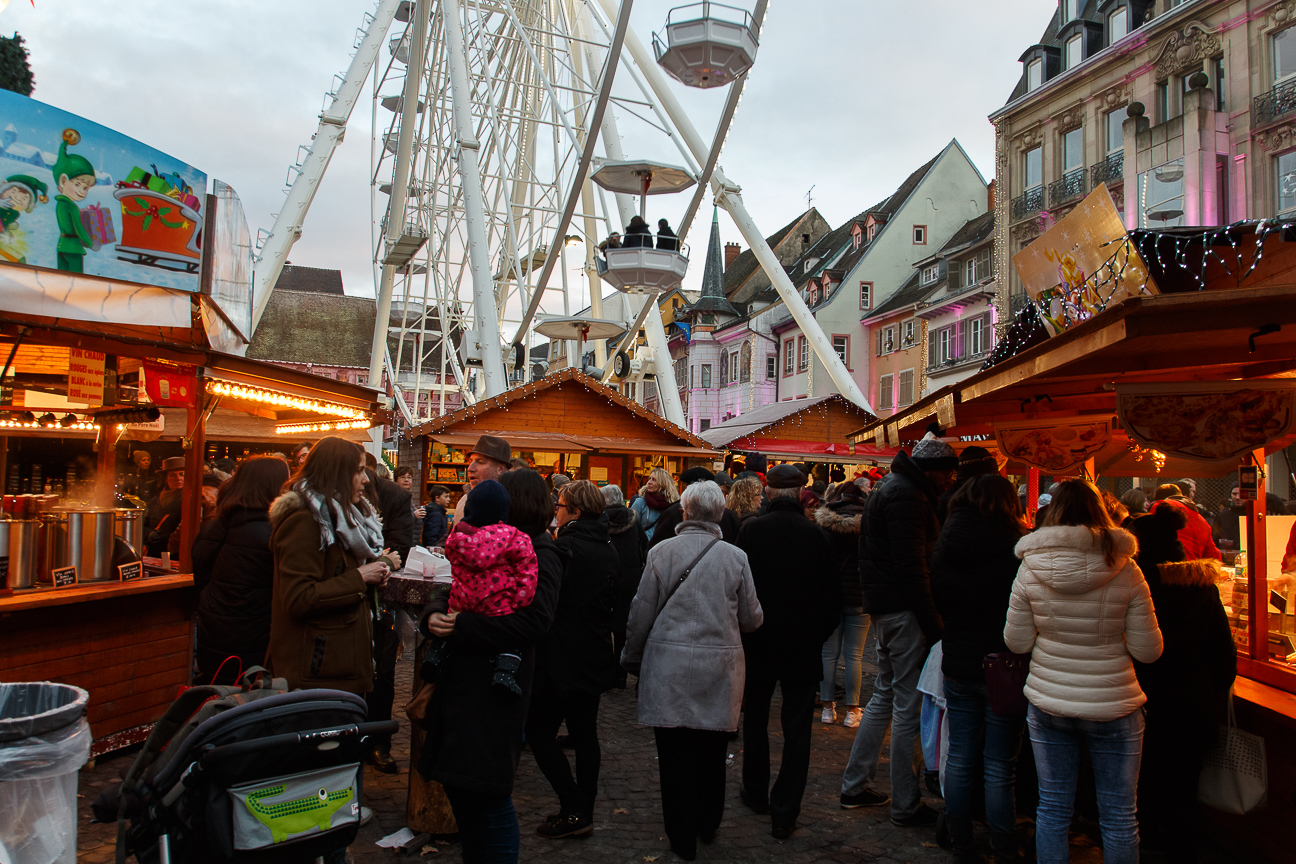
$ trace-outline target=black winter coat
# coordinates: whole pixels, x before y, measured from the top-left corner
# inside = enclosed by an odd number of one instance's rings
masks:
[[[865,612],[873,616],[911,610],[930,645],[941,638],[941,621],[931,598],[930,560],[940,529],[937,513],[938,491],[908,455],[901,451],[892,463],[892,470],[870,494],[862,524],[859,559]]]
[[[449,532],[449,522],[446,509],[435,502],[431,502],[426,506],[422,529],[422,545],[429,547],[443,544]]]
[[[573,692],[599,694],[612,687],[621,674],[612,639],[614,589],[620,566],[619,556],[609,540],[607,516],[599,513],[598,518],[576,520],[561,526],[555,542],[559,548],[570,556],[565,569],[554,622],[548,633],[538,644],[535,689],[559,693]]]
[[[203,526],[192,548],[194,583],[200,594],[196,619],[197,640],[200,646],[214,653],[258,658],[257,663],[263,662],[269,643],[274,562],[270,545],[271,529],[268,510],[239,510],[227,517],[217,517]]]
[[[372,470],[367,471],[378,501],[378,507],[383,525],[383,541],[385,547],[399,554],[403,566],[407,560],[410,548],[415,542],[415,522],[411,505],[411,493],[398,485],[394,481],[378,477]]]
[[[524,729],[535,670],[535,646],[549,630],[554,620],[567,557],[544,532],[532,536],[539,569],[536,594],[529,605],[505,616],[489,616],[461,611],[456,618],[451,650],[441,669],[424,725],[427,732],[418,769],[423,776],[446,785],[498,796],[511,795],[524,740]],[[520,697],[492,684],[497,654],[503,652],[519,653],[523,660],[515,677],[523,692]],[[422,631],[426,637],[427,609],[420,618]]]
[[[742,528],[736,545],[747,554],[758,599],[765,614],[763,626],[752,633],[742,633],[748,676],[819,682],[822,678],[821,646],[839,623],[842,604],[840,583],[830,543],[824,531],[805,516],[799,500],[778,497],[770,502],[767,515],[749,520]]]
[[[668,539],[675,538],[676,530],[683,520],[682,515],[682,505],[677,501],[664,508],[655,524],[653,534],[649,544],[649,549]],[[741,526],[740,521],[736,514],[726,507],[719,523],[724,541],[735,545]]]
[[[1023,531],[1008,520],[986,516],[974,507],[962,507],[950,512],[937,540],[931,560],[931,585],[935,606],[944,623],[942,671],[946,676],[969,684],[983,684],[985,680],[982,661],[987,654],[1007,651],[1003,636],[1012,587],[1020,564],[1013,550]]]
[[[834,502],[815,511],[815,522],[826,532],[832,547],[834,566],[840,577],[843,609],[853,608],[858,610],[863,604],[858,562],[858,554],[861,517],[865,506],[851,502]]]
[[[619,564],[613,590],[614,630],[618,624],[624,629],[630,606],[642,577],[648,546],[646,534],[635,511],[622,504],[608,505],[605,511],[608,517],[608,527],[609,539],[618,556]]]

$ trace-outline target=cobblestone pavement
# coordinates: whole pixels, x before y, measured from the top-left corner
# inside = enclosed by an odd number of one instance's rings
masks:
[[[855,732],[840,725],[814,724],[812,764],[798,828],[788,840],[777,841],[770,834],[770,817],[753,814],[737,798],[742,755],[740,739],[731,743],[733,758],[724,818],[714,846],[700,846],[698,861],[737,862],[778,860],[785,863],[878,861],[882,864],[949,864],[951,855],[936,846],[933,829],[902,829],[889,823],[889,807],[842,810],[838,804],[840,779]],[[604,697],[599,720],[603,756],[594,834],[585,838],[549,842],[533,833],[543,817],[557,809],[556,799],[527,750],[523,753],[514,798],[521,825],[522,862],[584,861],[623,864],[679,861],[670,851],[662,829],[655,748],[651,731],[635,723],[635,696],[632,690],[612,691]],[[392,750],[403,771],[397,776],[382,775],[366,767],[365,802],[377,817],[362,829],[348,856],[356,864],[433,861],[457,864],[462,860],[457,843],[442,838],[433,843],[434,852],[401,856],[373,844],[404,826],[409,744],[408,722],[400,715],[401,727]],[[116,781],[134,757],[133,749],[102,759],[82,772],[78,864],[102,864],[113,861],[114,826],[89,824],[89,803],[103,786]],[[1087,835],[1074,834],[1071,859],[1078,864],[1098,864],[1103,856]],[[398,665],[397,693],[409,693],[413,665],[407,659]],[[1203,858],[1204,864],[1231,864],[1231,859],[1212,849]],[[772,723],[772,762],[776,766],[781,744],[776,721]],[[879,768],[878,787],[887,789],[889,764],[884,760]],[[871,679],[866,676],[863,698],[866,702]],[[941,807],[939,799],[928,799],[930,805]]]

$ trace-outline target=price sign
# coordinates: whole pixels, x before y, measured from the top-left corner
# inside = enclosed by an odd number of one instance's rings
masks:
[[[9,556],[0,556],[0,592],[4,592],[8,590],[9,586],[8,582],[9,560]]]
[[[143,566],[141,560],[130,563],[117,566],[119,580],[123,582],[136,580],[142,578],[142,568]]]
[[[58,588],[73,586],[77,584],[78,579],[77,566],[73,565],[56,569],[51,570],[51,575],[53,587]]]
[[[1253,465],[1239,467],[1239,499],[1245,501],[1252,501],[1257,500],[1258,496],[1260,473],[1257,467]]]

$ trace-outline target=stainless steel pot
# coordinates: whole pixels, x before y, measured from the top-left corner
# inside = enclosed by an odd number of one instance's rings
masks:
[[[12,589],[31,588],[36,580],[39,546],[39,521],[34,519],[0,521],[0,555],[9,557],[8,587]]]
[[[117,508],[115,512],[116,516],[115,534],[139,554],[142,554],[142,532],[144,511],[136,508]]]
[[[39,517],[38,552],[36,566],[37,582],[51,584],[51,570],[67,565],[67,522],[65,513],[41,513]]]
[[[112,565],[114,546],[115,511],[111,509],[67,510],[66,565],[78,565],[78,582],[110,581],[116,577]]]

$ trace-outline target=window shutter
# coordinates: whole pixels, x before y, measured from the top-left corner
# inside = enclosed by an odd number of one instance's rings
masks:
[[[955,291],[961,287],[962,279],[961,265],[957,262],[951,261],[947,263],[949,291]]]
[[[929,362],[929,368],[935,368],[938,364],[938,338],[933,338],[933,334],[929,330],[928,344]]]
[[[990,266],[990,256],[991,250],[987,247],[979,252],[977,258],[977,277],[979,281],[990,276],[991,271]]]

